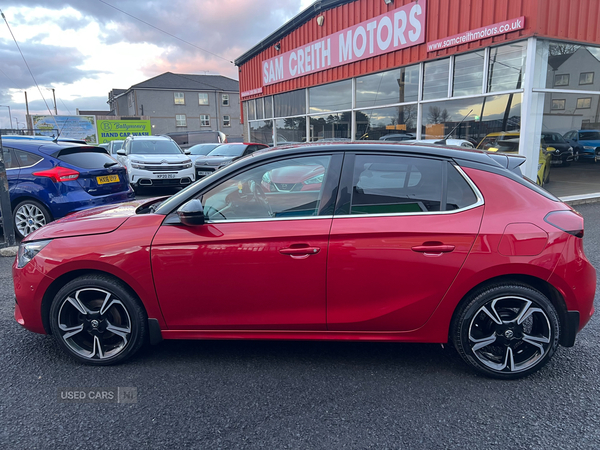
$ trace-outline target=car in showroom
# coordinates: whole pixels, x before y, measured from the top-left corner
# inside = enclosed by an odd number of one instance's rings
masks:
[[[269,147],[269,145],[257,143],[230,143],[220,145],[204,156],[199,156],[194,162],[196,180],[211,174],[217,170],[230,164],[237,159],[247,156],[255,152]]]
[[[191,184],[194,180],[194,169],[191,160],[183,150],[170,138],[166,136],[129,136],[125,140],[122,148],[117,151],[117,156],[120,163],[126,167],[130,183],[136,193],[145,188],[164,187],[181,187]]]
[[[164,339],[272,339],[452,343],[467,365],[488,376],[509,379],[530,375],[546,364],[559,346],[573,347],[578,332],[588,323],[594,311],[596,272],[583,252],[584,220],[578,212],[521,175],[522,156],[436,146],[360,143],[308,144],[258,152],[237,161],[168,198],[138,200],[76,213],[38,230],[22,241],[13,268],[16,321],[30,331],[53,335],[59,347],[79,362],[105,366],[129,359],[146,341],[157,343]],[[287,171],[297,179],[314,177],[306,189],[265,190],[262,184]]]
[[[2,145],[2,157],[5,165],[15,232],[18,237],[23,237],[54,220],[76,211],[130,200],[135,196],[129,185],[126,171],[103,148],[72,142],[30,138],[26,139],[3,137],[1,141]]]
[[[479,144],[477,148],[492,152],[509,153],[518,153],[520,134],[519,132],[498,132],[488,134]],[[550,172],[552,156],[555,149],[548,146],[540,145],[540,150],[538,160],[536,183],[541,186],[546,185],[550,180]]]
[[[600,160],[600,130],[572,130],[562,135],[574,148],[579,157],[579,161],[586,162],[596,162]]]
[[[543,131],[541,137],[541,145],[551,156],[551,164],[567,167],[579,156],[574,154],[574,150],[570,143],[566,141],[560,133]]]

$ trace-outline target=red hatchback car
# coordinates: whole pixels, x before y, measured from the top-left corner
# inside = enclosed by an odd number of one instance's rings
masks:
[[[348,144],[308,145],[255,153],[199,181],[170,198],[143,200],[86,210],[51,223],[24,238],[13,270],[16,299],[15,319],[28,330],[54,335],[61,348],[81,362],[102,365],[117,363],[133,355],[147,341],[155,343],[163,339],[305,339],[452,343],[466,363],[491,377],[515,378],[535,372],[549,360],[559,345],[574,346],[576,335],[592,317],[597,274],[583,253],[583,219],[577,212],[520,175],[521,157],[414,144]]]

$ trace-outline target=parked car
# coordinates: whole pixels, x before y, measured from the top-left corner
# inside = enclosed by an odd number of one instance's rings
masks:
[[[454,139],[451,138],[447,139],[436,139],[406,140],[402,142],[407,143],[419,143],[431,145],[431,144],[440,145],[454,146],[466,148],[474,148],[474,146],[469,140],[463,139]]]
[[[568,205],[523,177],[519,168],[526,158],[515,155],[419,145],[346,143],[327,145],[305,145],[287,149],[262,151],[237,161],[167,199],[148,199],[76,213],[32,233],[22,242],[13,269],[16,321],[33,332],[51,333],[64,351],[82,363],[105,365],[121,362],[132,356],[148,340],[153,344],[163,339],[295,339],[452,343],[466,363],[483,374],[508,380],[531,374],[548,362],[559,345],[570,347],[595,310],[596,272],[583,252],[584,219]],[[309,191],[281,190],[267,192],[261,187],[266,174],[282,173],[295,171],[300,178],[318,175]]]
[[[194,181],[194,170],[191,160],[181,148],[171,139],[165,136],[128,136],[125,141],[122,149],[117,151],[119,161],[126,167],[130,182],[134,190],[138,191],[143,188],[172,186],[173,187],[189,185]]]
[[[125,169],[119,166],[116,160],[108,155],[105,150],[98,147],[68,142],[55,142],[44,139],[24,139],[2,138],[2,153],[7,175],[14,225],[17,236],[24,237],[54,220],[74,212],[97,206],[127,201],[133,198],[134,194],[129,185]]]
[[[108,143],[107,150],[113,157],[118,158],[117,155],[118,150],[122,148],[125,141],[123,140],[113,140]]]
[[[101,148],[107,151],[107,153],[109,153],[108,151],[109,143],[100,143],[102,144],[98,144],[97,147]]]
[[[397,133],[395,134],[388,134],[380,137],[379,140],[388,141],[395,141],[397,142],[409,140],[415,140],[417,136],[413,133],[403,133],[399,134]]]
[[[249,155],[260,149],[268,148],[268,145],[256,143],[230,143],[221,145],[217,147],[205,156],[199,156],[195,161],[195,172],[196,180],[211,174],[217,170],[244,156]]]
[[[575,157],[573,148],[563,137],[560,133],[554,132],[547,132],[543,131],[541,137],[541,141],[542,147],[548,151],[552,157],[551,162],[552,165],[560,165],[565,167],[569,166]]]
[[[600,130],[573,130],[564,134],[563,137],[573,146],[575,153],[577,153],[579,157],[578,161],[587,161],[596,162],[600,160]]]
[[[488,134],[479,144],[477,148],[492,152],[509,153],[518,153],[519,147],[519,140],[520,136],[519,132],[498,132]],[[554,150],[552,147],[545,147],[540,144],[536,182],[538,185],[543,186],[550,181],[550,171],[552,154]]]
[[[217,143],[206,143],[204,144],[198,144],[193,146],[189,148],[189,153],[188,155],[193,164],[200,156],[205,156],[221,144]]]

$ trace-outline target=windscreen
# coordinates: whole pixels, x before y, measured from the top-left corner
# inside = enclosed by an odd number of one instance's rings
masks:
[[[183,153],[177,144],[170,140],[134,140],[131,144],[131,154],[181,154]]]
[[[189,149],[191,155],[206,155],[220,145],[221,144],[199,144],[194,146]]]
[[[600,132],[596,131],[583,131],[579,133],[579,139],[582,140],[600,140]]]
[[[73,148],[61,150],[57,157],[60,160],[73,166],[85,169],[103,169],[117,164],[116,160],[100,149],[96,150],[91,150],[85,147],[80,148]]]

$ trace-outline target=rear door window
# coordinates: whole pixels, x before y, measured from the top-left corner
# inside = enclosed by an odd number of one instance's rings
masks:
[[[5,169],[7,170],[12,169],[18,169],[19,167],[18,163],[15,157],[14,158],[13,150],[7,147],[3,147],[2,150],[2,158],[5,165]]]
[[[478,199],[469,184],[458,170],[450,162],[426,158],[378,155],[357,155],[355,160],[351,201],[350,202],[350,214],[378,214],[423,213],[462,209],[476,203]]]

